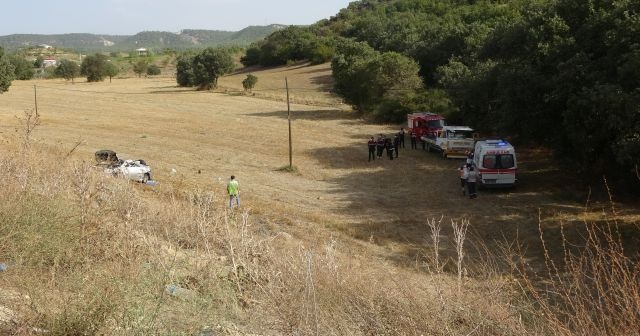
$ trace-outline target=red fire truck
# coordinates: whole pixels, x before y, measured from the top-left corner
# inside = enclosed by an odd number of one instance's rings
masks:
[[[421,139],[422,137],[435,138],[438,131],[442,130],[442,128],[446,125],[445,118],[440,115],[434,113],[426,112],[421,112],[417,113],[407,114],[409,131],[414,130],[412,131],[416,132],[417,139]]]

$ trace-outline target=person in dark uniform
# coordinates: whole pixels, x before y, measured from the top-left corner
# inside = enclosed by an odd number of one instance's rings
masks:
[[[415,131],[413,130],[412,129],[410,133],[411,149],[417,149],[417,135]]]
[[[472,166],[474,158],[474,153],[471,151],[467,151],[467,157],[466,162],[467,164],[471,164]]]
[[[393,160],[394,158],[394,146],[392,140],[389,138],[387,138],[385,142],[385,146],[386,148],[387,154],[390,160]]]
[[[380,158],[382,157],[385,146],[385,139],[384,135],[381,134],[379,138],[378,136],[377,143],[377,154],[378,158]]]
[[[400,144],[402,148],[405,148],[405,132],[404,128],[401,128],[399,133],[398,133],[400,140]]]
[[[376,146],[377,144],[375,139],[373,138],[375,137],[371,137],[367,144],[368,144],[368,148],[369,154],[368,160],[369,162],[373,159],[374,161],[376,157]]]
[[[393,145],[395,153],[395,157],[398,158],[398,156],[400,144],[401,143],[400,136],[396,134],[394,137],[393,141]]]

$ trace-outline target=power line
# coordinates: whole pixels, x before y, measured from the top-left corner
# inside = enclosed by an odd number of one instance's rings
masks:
[[[145,95],[152,94],[165,93],[161,90],[150,92],[129,92],[107,91],[81,90],[55,87],[38,85],[38,88],[42,88],[61,91],[76,92],[83,93],[106,94],[133,95]],[[254,89],[250,92],[267,92],[282,91],[284,95],[288,88],[265,88],[263,89]],[[324,91],[319,91],[315,89],[305,88],[291,88],[290,86],[289,91],[306,92],[318,92],[322,93]],[[188,93],[197,93],[201,91],[185,89],[183,92]],[[234,92],[245,92],[240,89],[226,89],[227,91]],[[224,93],[223,91],[218,93]],[[165,92],[168,93],[173,93],[171,92]]]

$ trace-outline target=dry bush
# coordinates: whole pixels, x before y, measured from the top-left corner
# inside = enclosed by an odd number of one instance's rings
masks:
[[[442,274],[427,275],[414,269],[402,269],[379,260],[373,261],[354,260],[350,254],[341,251],[345,243],[336,238],[323,243],[306,247],[285,236],[276,236],[271,251],[262,261],[264,267],[256,268],[251,275],[260,291],[254,292],[256,305],[254,309],[269,330],[288,335],[462,335],[468,334],[485,335],[506,335],[523,334],[524,330],[509,305],[510,284],[497,277],[488,278],[478,281],[467,278],[462,285],[463,295],[458,294],[457,278]]]
[[[106,177],[84,162],[68,162],[56,160],[60,153],[33,145],[8,147],[3,151],[0,166],[4,173],[0,177],[0,185],[3,189],[0,199],[0,259],[10,266],[0,279],[0,290],[20,293],[18,300],[0,300],[0,305],[11,305],[18,315],[13,332],[19,334],[29,334],[37,330],[45,330],[54,335],[93,334],[104,331],[116,316],[122,314],[126,296],[123,290],[137,267],[152,251],[137,248],[132,232],[125,227],[122,215],[135,208],[136,198],[130,195],[131,189],[125,181]]]
[[[640,335],[640,269],[633,251],[625,251],[616,218],[616,211],[612,204],[610,216],[601,222],[582,222],[582,236],[579,242],[571,241],[566,233],[565,223],[559,222],[562,242],[562,251],[551,250],[546,243],[546,237],[540,224],[539,231],[544,253],[545,270],[538,275],[519,249],[513,253],[517,258],[509,258],[520,276],[520,285],[526,298],[524,311],[533,329],[546,333],[557,335]]]

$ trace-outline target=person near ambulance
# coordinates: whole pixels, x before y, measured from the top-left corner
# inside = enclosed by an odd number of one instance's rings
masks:
[[[460,179],[462,194],[464,196],[466,196],[467,181],[469,174],[468,164],[463,164],[462,166],[458,168]]]
[[[468,174],[466,184],[467,184],[468,194],[470,199],[474,199],[477,198],[477,194],[476,185],[478,178],[478,173],[476,169],[475,169],[473,165],[468,165]]]

